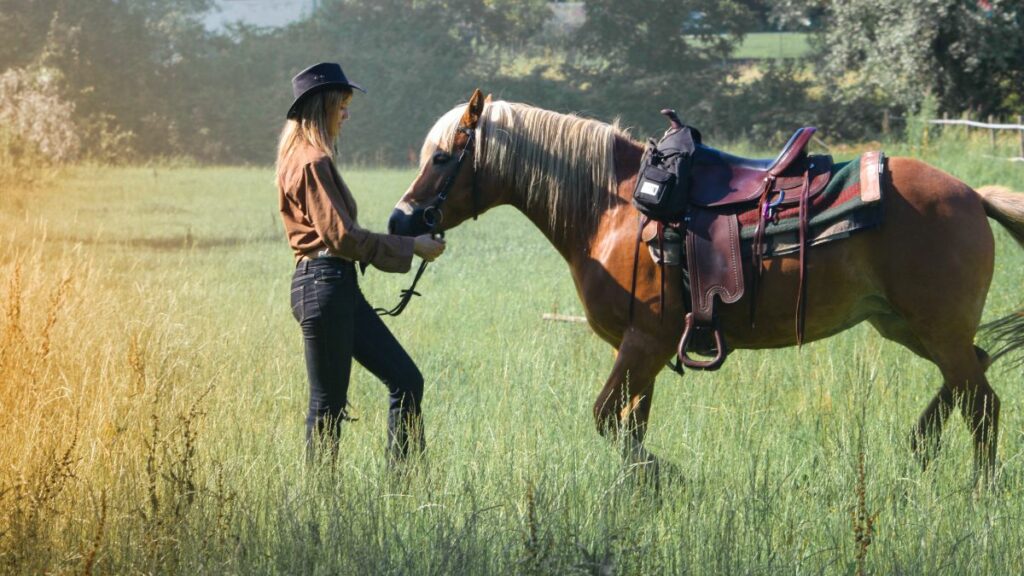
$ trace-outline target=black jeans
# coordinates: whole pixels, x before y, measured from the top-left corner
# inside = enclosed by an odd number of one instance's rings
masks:
[[[353,358],[384,382],[390,393],[388,428],[388,453],[392,458],[404,459],[411,447],[420,452],[423,448],[421,406],[423,391],[423,377],[415,364],[365,299],[359,288],[354,264],[338,258],[320,258],[299,262],[291,286],[291,309],[302,330],[310,395],[306,432],[307,456],[312,457],[318,440],[335,447],[342,421],[346,420],[347,395]]]

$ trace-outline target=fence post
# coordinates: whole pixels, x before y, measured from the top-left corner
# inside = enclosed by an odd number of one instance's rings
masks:
[[[890,113],[888,109],[883,110],[882,129],[883,135],[888,136],[890,131]]]
[[[996,147],[996,131],[994,128],[990,128],[990,148],[994,151]],[[992,125],[995,123],[994,120],[993,115],[990,114],[988,117],[988,124]]]
[[[1018,133],[1019,135],[1019,148],[1020,157],[1024,159],[1024,129],[1019,129]],[[1024,125],[1024,116],[1018,114],[1017,119],[1018,125]]]

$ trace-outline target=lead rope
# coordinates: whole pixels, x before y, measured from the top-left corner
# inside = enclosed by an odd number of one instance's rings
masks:
[[[409,303],[413,296],[421,296],[421,294],[415,290],[416,285],[426,269],[428,263],[426,260],[422,260],[417,272],[412,283],[408,289],[401,290],[399,303],[390,310],[380,307],[374,308],[374,311],[380,316],[388,316],[397,317],[402,313]]]

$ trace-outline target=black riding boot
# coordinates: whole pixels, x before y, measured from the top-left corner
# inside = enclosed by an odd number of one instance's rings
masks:
[[[423,430],[423,421],[422,414],[404,409],[398,408],[389,410],[388,423],[388,437],[387,454],[390,462],[397,463],[405,461],[411,453],[416,454],[422,453],[425,449],[425,440]]]

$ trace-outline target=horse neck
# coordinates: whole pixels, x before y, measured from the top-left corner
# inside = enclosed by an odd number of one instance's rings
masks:
[[[516,190],[508,187],[505,202],[518,210],[526,216],[564,258],[568,260],[570,255],[576,252],[581,240],[578,234],[565,234],[553,227],[548,214],[542,205],[535,203],[531,207],[527,201],[525,190]]]
[[[528,191],[510,183],[496,181],[483,183],[485,188],[498,191],[495,205],[510,205],[524,214],[567,261],[572,262],[576,257],[589,255],[596,232],[608,216],[609,212],[630,204],[630,197],[642,154],[642,147],[628,138],[617,137],[614,146],[615,169],[616,177],[615,190],[607,193],[607,197],[600,202],[600,211],[596,217],[585,226],[568,230],[558,229],[552,225],[549,212],[543,203],[535,202],[531,204],[527,199]]]
[[[493,177],[487,177],[480,183],[484,190],[498,191],[495,205],[510,205],[523,213],[566,260],[572,261],[574,256],[589,253],[596,234],[612,211],[623,212],[617,209],[629,205],[643,150],[637,142],[625,137],[616,137],[614,144],[615,191],[603,192],[604,196],[596,197],[592,200],[600,207],[598,213],[589,221],[567,228],[553,225],[546,204],[541,202],[528,202],[527,197],[529,192],[509,181],[500,181]]]

